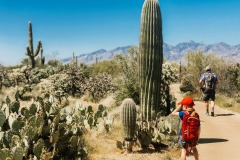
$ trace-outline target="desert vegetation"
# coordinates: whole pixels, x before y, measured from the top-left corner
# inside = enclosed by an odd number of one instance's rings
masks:
[[[239,100],[240,70],[240,64],[227,59],[222,58],[214,54],[206,54],[201,51],[191,51],[185,55],[186,64],[181,66],[181,74],[180,72],[182,83],[180,89],[187,94],[194,94],[196,99],[201,99],[201,92],[198,83],[199,79],[201,75],[204,71],[206,66],[211,66],[213,72],[217,74],[218,76],[219,83],[216,90],[217,96],[216,100],[218,105],[225,108],[238,112],[240,111],[239,107]]]
[[[186,63],[175,63],[164,60],[162,47],[163,43],[161,14],[158,2],[154,0],[146,0],[143,6],[142,13],[140,39],[140,46],[131,46],[126,56],[118,55],[111,60],[99,61],[92,64],[79,63],[74,53],[71,63],[65,64],[57,60],[49,60],[45,62],[42,42],[39,40],[35,52],[33,48],[33,41],[32,24],[28,23],[28,46],[26,50],[27,58],[22,60],[21,64],[14,66],[0,66],[0,159],[13,159],[17,160],[26,159],[102,159],[97,154],[102,153],[109,155],[116,153],[128,153],[157,152],[163,148],[173,149],[178,147],[178,119],[169,115],[176,105],[176,100],[170,89],[170,84],[182,82],[181,89],[186,95],[190,93],[200,98],[198,80],[205,67],[210,64],[213,71],[217,73],[221,84],[216,89],[220,100],[228,96],[228,100],[221,102],[222,106],[239,109],[240,97],[239,91],[240,83],[240,65],[210,54],[205,54],[200,51],[192,51],[185,55]],[[163,159],[173,159],[168,155],[164,155]]]

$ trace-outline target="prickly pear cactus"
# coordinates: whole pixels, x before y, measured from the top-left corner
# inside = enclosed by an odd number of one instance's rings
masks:
[[[15,146],[20,143],[20,137],[17,135],[13,135],[12,139],[11,140],[11,145],[12,147]]]
[[[0,111],[0,126],[1,128],[6,120],[5,113],[4,115],[3,111]]]
[[[70,139],[70,147],[75,148],[77,147],[78,143],[78,137],[76,136],[72,136]]]
[[[18,132],[19,132],[19,130],[24,126],[22,126],[20,121],[16,120],[14,120],[12,124],[12,129],[15,133]]]
[[[98,107],[98,111],[102,112],[106,109],[105,108],[101,103]]]
[[[128,141],[132,141],[133,137],[134,139],[134,135],[136,124],[136,105],[134,101],[132,99],[129,98],[125,99],[122,103],[122,120],[124,131],[124,139]]]
[[[85,112],[85,116],[81,116],[81,111],[78,112],[78,116],[75,115],[74,111],[68,114],[72,116],[73,121],[67,124],[65,120],[66,116],[66,113],[61,113],[60,110],[61,110],[60,106],[51,104],[50,108],[54,108],[52,113],[47,113],[44,109],[44,101],[42,104],[38,103],[33,104],[29,109],[25,107],[20,110],[22,115],[20,116],[16,113],[11,113],[7,118],[4,112],[0,110],[0,123],[3,130],[0,133],[0,160],[2,159],[6,160],[9,159],[14,160],[23,159],[23,155],[25,159],[45,159],[43,160],[58,159],[60,156],[64,159],[68,159],[68,157],[75,158],[73,159],[82,157],[81,151],[85,145],[83,141],[84,127],[83,122],[79,116],[83,117],[84,120],[89,121],[92,126],[94,121],[93,117],[94,113],[92,109],[89,109],[89,113]],[[10,104],[15,103],[13,102],[8,105],[5,104],[7,108],[10,108]],[[12,110],[16,111],[14,106]],[[36,107],[39,110],[36,113]],[[31,114],[29,113],[31,110]]]
[[[150,121],[154,119],[152,113],[157,113],[160,111],[161,99],[160,101],[161,94],[160,96],[161,85],[160,81],[161,79],[163,56],[163,47],[162,28],[162,24],[161,17],[160,8],[159,4],[157,0],[145,0],[142,10],[141,17],[140,43],[139,52],[140,50],[139,65],[140,69],[139,73],[140,85],[140,104],[142,112],[142,120]]]
[[[35,104],[31,104],[30,109],[29,107],[29,112],[31,115],[35,115],[36,111],[37,113],[37,108]]]
[[[28,109],[24,108],[21,109],[21,114],[27,119],[31,116]]]
[[[17,146],[15,147],[14,147],[12,151],[13,155],[13,159],[16,160],[22,160],[24,153],[24,151],[22,147]]]
[[[88,114],[90,114],[94,112],[92,106],[90,106],[92,105],[88,106],[87,110]]]
[[[0,111],[2,109],[3,103],[2,97],[0,95]]]
[[[44,144],[44,143],[43,139],[39,139],[36,144],[34,144],[33,152],[36,157],[39,158],[40,158]]]
[[[6,153],[2,150],[0,150],[0,158],[1,160],[5,160],[6,158]]]
[[[17,101],[15,101],[11,103],[10,106],[10,110],[12,113],[16,112],[17,114],[20,107],[20,103]]]

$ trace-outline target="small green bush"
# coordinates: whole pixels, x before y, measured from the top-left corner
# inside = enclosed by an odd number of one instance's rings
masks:
[[[240,97],[238,97],[234,99],[237,101],[235,102],[240,103]]]
[[[223,103],[224,107],[233,107],[234,105],[234,104],[233,100],[228,100],[230,101],[227,101]]]

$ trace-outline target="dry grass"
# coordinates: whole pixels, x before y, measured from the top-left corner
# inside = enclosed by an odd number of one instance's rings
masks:
[[[109,133],[103,132],[104,133],[93,132],[85,137],[87,141],[87,146],[89,155],[88,159],[94,160],[103,159],[105,158],[103,157],[108,157],[110,153],[111,154],[121,154],[122,150],[116,147],[117,141],[122,141],[123,139],[123,137],[121,129],[122,128],[121,125],[120,121],[115,119],[114,122],[114,124],[111,129]]]
[[[175,150],[157,149],[159,150],[147,149],[143,150],[138,146],[134,146],[133,149],[133,153],[129,154],[127,154],[122,150],[118,148],[117,147],[117,141],[118,141],[122,142],[124,138],[123,137],[122,125],[121,120],[119,115],[118,113],[115,117],[112,129],[109,133],[97,133],[95,132],[86,136],[87,146],[89,155],[88,160],[141,160],[176,160],[180,155],[180,150]]]
[[[225,109],[238,113],[240,113],[240,103],[237,103],[235,99],[223,96],[224,95],[217,95],[216,100],[216,105],[217,105],[222,108]]]

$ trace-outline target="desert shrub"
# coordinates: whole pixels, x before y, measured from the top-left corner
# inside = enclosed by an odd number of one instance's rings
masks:
[[[170,114],[172,108],[175,108],[175,98],[170,92],[170,85],[173,83],[178,81],[178,77],[177,70],[175,63],[164,62],[162,66],[161,86],[161,102],[162,110],[167,112],[164,114],[166,115]]]
[[[105,60],[103,61],[102,61],[95,63],[91,65],[91,75],[94,76],[99,75],[97,74],[105,73],[111,75],[113,77],[117,76],[119,73],[120,67],[115,60]]]
[[[187,75],[189,76],[185,76],[180,86],[180,91],[185,92],[190,92],[188,91],[192,92],[196,89],[194,87],[190,80],[191,79],[191,75]]]
[[[239,78],[240,72],[239,65],[233,63],[229,60],[228,59],[224,59],[213,54],[206,54],[201,51],[191,51],[185,55],[185,58],[187,63],[185,67],[185,71],[181,87],[180,89],[184,92],[189,91],[196,92],[200,92],[199,88],[199,84],[198,84],[201,74],[205,72],[205,68],[206,66],[210,66],[213,72],[217,74],[219,83],[218,82],[217,88],[217,92],[219,92],[228,96],[232,96],[238,92],[239,88]]]
[[[24,58],[21,62],[22,65],[26,66],[31,65],[31,62],[29,58]]]
[[[114,87],[112,83],[112,79],[110,75],[104,74],[99,74],[94,77],[90,77],[86,82],[86,91],[90,97],[91,101],[97,102],[109,93],[113,92],[114,91]]]
[[[47,66],[48,65],[52,67],[56,67],[62,64],[61,63],[59,60],[48,60],[47,62]]]
[[[87,76],[86,78],[83,72],[80,68],[76,68],[75,66],[69,66],[65,72],[66,75],[67,73],[67,76],[65,80],[64,79],[65,83],[63,84],[65,89],[64,90],[69,94],[73,96],[75,96],[77,94],[78,96],[82,96],[86,90],[86,82]]]
[[[118,78],[115,82],[117,89],[117,90],[115,93],[115,97],[117,105],[120,105],[123,99],[128,98],[132,98],[136,104],[139,104],[140,102],[139,95],[140,91],[138,79],[138,72],[139,68],[138,61],[138,56],[139,50],[138,52],[138,47],[134,46],[127,51],[127,55],[125,56],[117,55],[115,58],[115,59],[119,65],[120,66],[121,66]]]
[[[223,106],[226,107],[233,107],[234,106],[234,102],[230,100],[229,101],[223,102]]]
[[[84,63],[80,63],[80,68],[83,73],[84,76],[88,78],[89,78],[92,73],[92,68]]]
[[[234,99],[237,101],[235,102],[240,103],[240,97],[238,97]]]
[[[190,91],[188,91],[184,93],[183,96],[184,97],[191,96],[192,94],[192,92]]]

